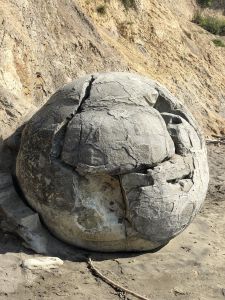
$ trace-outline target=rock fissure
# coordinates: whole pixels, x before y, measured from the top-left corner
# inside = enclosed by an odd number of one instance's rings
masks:
[[[180,180],[184,179],[188,179],[192,180],[193,174],[192,172],[189,173],[180,177],[174,178],[176,179],[167,179],[166,182],[169,183],[174,184],[179,183]]]
[[[127,230],[126,221],[129,222],[128,215],[128,201],[127,199],[125,190],[124,190],[121,178],[121,176],[119,175],[115,177],[119,178],[118,179],[120,187],[121,195],[122,195],[123,203],[125,208],[124,219],[125,223],[124,221],[125,231],[125,235],[127,238]]]
[[[95,75],[92,75],[88,85],[85,90],[85,92],[83,98],[82,98],[80,103],[76,111],[76,114],[78,114],[82,112],[83,111],[83,107],[82,107],[87,99],[89,99],[90,95],[90,94],[92,87],[93,84],[96,79],[94,76]]]
[[[191,115],[185,108],[183,112],[181,108],[182,106],[180,102],[176,104],[177,100],[171,95],[165,96],[164,93],[161,93],[158,87],[155,87],[156,91],[160,94],[159,95],[153,107],[161,113],[162,117],[164,113],[169,113],[169,114],[183,118],[185,121],[189,123],[196,132],[198,136],[199,140],[201,144],[201,148],[204,147],[204,140],[203,136],[194,119],[192,115]]]
[[[61,157],[62,151],[64,144],[67,128],[69,124],[78,113],[79,115],[82,111],[82,106],[86,100],[90,97],[90,93],[92,85],[96,78],[92,75],[90,80],[89,83],[85,89],[84,95],[80,101],[79,99],[79,106],[75,109],[73,113],[69,113],[71,114],[65,118],[67,119],[62,123],[61,122],[59,130],[58,127],[56,131],[54,134],[52,144],[52,148],[51,157],[55,159],[59,159],[62,160],[63,167],[67,166],[71,169],[70,165],[63,161]],[[81,140],[82,131],[82,129],[80,133],[79,144]]]

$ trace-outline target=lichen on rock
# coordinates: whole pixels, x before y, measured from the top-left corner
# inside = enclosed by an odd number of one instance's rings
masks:
[[[71,244],[92,250],[113,251],[151,250],[165,244],[188,226],[199,210],[204,200],[208,184],[208,170],[206,150],[203,137],[191,114],[164,88],[156,82],[136,74],[126,73],[96,73],[76,80],[58,90],[42,108],[30,120],[23,131],[19,153],[17,158],[16,173],[18,182],[29,204],[38,212],[49,229],[59,238]]]

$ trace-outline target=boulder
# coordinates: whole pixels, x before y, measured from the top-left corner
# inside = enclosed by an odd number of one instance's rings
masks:
[[[60,239],[73,245],[96,251],[139,251],[155,249],[167,243],[189,225],[200,209],[206,195],[209,178],[205,142],[196,122],[188,111],[169,91],[153,80],[132,73],[96,73],[76,80],[58,90],[40,110],[32,117],[23,130],[20,147],[16,163],[16,175],[18,183],[26,199],[33,209],[39,213],[43,221],[52,233]]]

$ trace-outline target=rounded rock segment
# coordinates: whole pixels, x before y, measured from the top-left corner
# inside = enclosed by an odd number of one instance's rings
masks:
[[[76,80],[58,90],[42,108],[30,120],[23,131],[20,149],[17,159],[16,172],[18,182],[29,204],[38,212],[49,229],[59,238],[71,244],[92,250],[107,251],[134,251],[151,250],[165,244],[188,226],[202,205],[206,194],[208,183],[208,170],[206,149],[204,140],[191,114],[164,88],[156,82],[136,74],[126,73],[97,73]]]

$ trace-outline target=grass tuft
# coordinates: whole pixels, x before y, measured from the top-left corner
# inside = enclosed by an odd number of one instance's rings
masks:
[[[216,47],[225,47],[225,43],[221,40],[219,39],[216,39],[212,40],[212,41]]]
[[[203,7],[208,7],[212,6],[214,0],[197,0],[198,4]]]
[[[209,32],[210,32],[217,35],[225,35],[225,20],[214,16],[205,16],[203,15],[199,12],[198,12],[194,15],[193,22],[197,24]]]
[[[121,1],[126,9],[132,8],[134,9],[138,8],[136,6],[136,4],[135,0],[121,0]]]
[[[106,14],[106,5],[102,4],[102,5],[97,6],[96,10],[99,14],[104,15]]]

